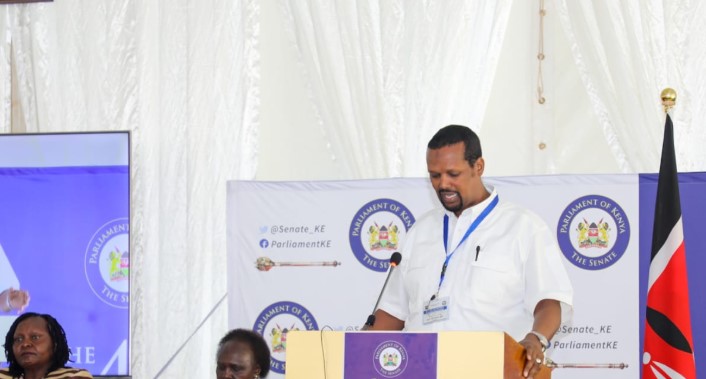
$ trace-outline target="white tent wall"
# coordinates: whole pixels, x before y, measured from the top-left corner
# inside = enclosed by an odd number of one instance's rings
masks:
[[[286,20],[280,1],[263,1],[261,5],[260,49],[261,53],[261,94],[258,171],[255,177],[259,180],[318,180],[339,178],[337,163],[333,156],[315,112],[299,58],[290,33],[283,26]]]
[[[203,0],[136,1],[128,0],[58,0],[53,2],[16,5],[0,5],[0,27],[2,38],[0,57],[1,132],[53,132],[110,130],[131,130],[131,372],[134,378],[200,378],[214,375],[216,343],[226,330],[225,182],[232,179],[253,179],[256,169],[259,53],[256,48],[259,19],[259,1]],[[47,311],[34,302],[29,310]]]
[[[508,25],[484,119],[481,125],[468,125],[479,130],[487,163],[487,176],[557,173],[609,173],[620,172],[592,109],[552,2],[546,2],[547,15],[545,19],[544,46],[546,58],[543,64],[545,104],[538,104],[537,86],[539,31],[539,1],[513,2]],[[324,135],[305,78],[306,73],[287,29],[281,5],[267,1],[262,8],[262,61],[260,145],[258,180],[350,179],[336,158],[340,152],[333,152],[330,140]],[[423,166],[418,166],[413,176],[423,176],[427,173]],[[602,157],[599,164],[587,157]],[[420,136],[425,142],[431,135]],[[465,99],[459,102],[471,102],[476,99]],[[659,127],[660,120],[655,120],[655,127]],[[441,122],[433,128],[446,125]],[[660,102],[656,93],[655,104]]]
[[[706,153],[700,148],[706,141],[702,119],[706,116],[702,68],[706,63],[706,50],[696,37],[706,35],[698,20],[706,11],[704,4],[692,2],[595,2],[547,1],[543,37],[546,58],[543,63],[544,105],[537,102],[537,87],[540,1],[513,2],[483,121],[469,125],[480,131],[488,164],[486,174],[493,176],[566,173],[656,172],[664,118],[660,103],[660,91],[667,86],[676,88],[680,96],[672,116],[675,123],[679,170],[697,171],[706,169]],[[342,179],[359,178],[342,161],[356,158],[336,145],[336,138],[321,131],[331,128],[350,129],[350,125],[330,126],[321,117],[322,108],[330,108],[330,104],[312,89],[311,75],[325,70],[307,63],[300,56],[308,52],[296,39],[279,2],[263,5],[262,51],[263,55],[261,133],[258,180]],[[403,126],[403,131],[426,141],[434,129],[449,122],[441,117],[429,120],[433,125],[414,125],[413,119]],[[425,170],[419,156],[423,154],[405,154],[404,160],[413,161],[413,167],[399,176],[424,176]],[[392,148],[383,163],[372,155],[368,164],[384,165],[397,159]],[[468,108],[478,98],[458,99],[457,108]],[[371,170],[364,177],[386,176]],[[357,128],[370,127],[364,124],[353,124]],[[627,65],[634,64],[634,73]]]
[[[676,87],[680,97],[674,114],[679,165],[681,170],[706,170],[705,100],[706,82],[706,26],[698,24],[706,12],[705,2],[660,0],[620,2],[626,9],[587,7],[590,3],[613,4],[607,1],[547,1],[544,36],[546,60],[543,65],[546,104],[537,103],[537,78],[540,1],[514,1],[505,15],[502,1],[490,0],[459,3],[496,8],[497,26],[505,25],[495,64],[483,66],[492,87],[438,106],[454,117],[387,119],[407,145],[369,151],[359,145],[361,157],[380,157],[373,161],[355,161],[340,135],[332,135],[338,126],[321,120],[335,108],[316,95],[327,83],[311,84],[311,58],[297,41],[288,9],[299,6],[318,7],[350,1],[114,0],[56,0],[50,3],[0,5],[0,132],[34,132],[116,130],[132,130],[132,272],[131,363],[133,378],[184,378],[213,376],[216,341],[227,330],[225,296],[225,181],[232,179],[288,180],[353,179],[388,176],[424,176],[423,146],[433,130],[451,121],[466,122],[478,129],[484,144],[488,176],[557,173],[604,173],[656,170],[662,120],[658,91],[667,84]],[[641,69],[637,83],[649,81],[649,93],[634,92],[609,54],[601,53],[599,43],[626,47],[637,66],[656,57],[672,63]],[[636,35],[664,36],[658,47],[670,47],[671,61],[651,49],[652,55],[641,56],[628,48]],[[656,12],[662,27],[637,34],[610,25],[633,16],[640,21],[647,10]],[[598,14],[605,23],[583,27],[582,11]],[[594,51],[612,69],[587,65]],[[401,11],[420,2],[394,1],[380,4],[395,4]],[[446,24],[440,22],[424,31],[430,35],[443,31]],[[632,96],[641,98],[640,109],[631,107]],[[446,4],[445,0],[422,2],[431,7]],[[643,158],[632,145],[651,152]],[[363,166],[380,164],[384,168],[365,170]],[[408,60],[423,59],[422,50]],[[598,30],[607,40],[592,38]],[[642,114],[648,126],[635,122]]]

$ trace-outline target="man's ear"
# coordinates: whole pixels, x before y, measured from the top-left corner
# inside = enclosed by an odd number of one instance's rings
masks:
[[[483,157],[479,157],[476,161],[474,166],[474,170],[475,170],[478,176],[482,176],[482,173],[483,175],[485,165]]]

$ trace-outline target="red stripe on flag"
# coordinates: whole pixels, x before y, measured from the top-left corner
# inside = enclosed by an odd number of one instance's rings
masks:
[[[649,326],[646,326],[645,333],[645,352],[643,355],[643,379],[664,379],[662,378],[677,379],[685,378],[690,379],[696,379],[695,365],[693,355],[673,348],[662,340]],[[665,372],[664,366],[668,367],[682,376],[671,376]],[[656,376],[654,370],[655,370],[664,376]]]
[[[682,242],[665,269],[653,285],[648,295],[647,306],[667,316],[678,328],[684,335],[688,341],[689,345],[693,347],[692,333],[690,319],[690,309],[688,291],[688,283],[687,278],[684,274],[686,271],[686,261],[684,245]]]

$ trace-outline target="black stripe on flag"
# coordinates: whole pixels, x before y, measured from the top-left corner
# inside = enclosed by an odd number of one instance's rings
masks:
[[[671,231],[681,217],[681,211],[676,160],[674,147],[673,126],[670,116],[667,113],[659,175],[655,209],[655,213],[651,257],[651,262],[665,243]]]

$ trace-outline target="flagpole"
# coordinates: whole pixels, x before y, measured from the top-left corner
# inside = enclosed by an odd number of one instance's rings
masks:
[[[674,142],[674,128],[670,113],[676,102],[676,91],[666,87],[661,94],[662,104],[666,113],[660,167],[658,177],[649,271],[648,277],[644,335],[644,345],[642,357],[642,379],[674,378],[695,379],[696,375],[689,301],[687,270],[678,175]]]

